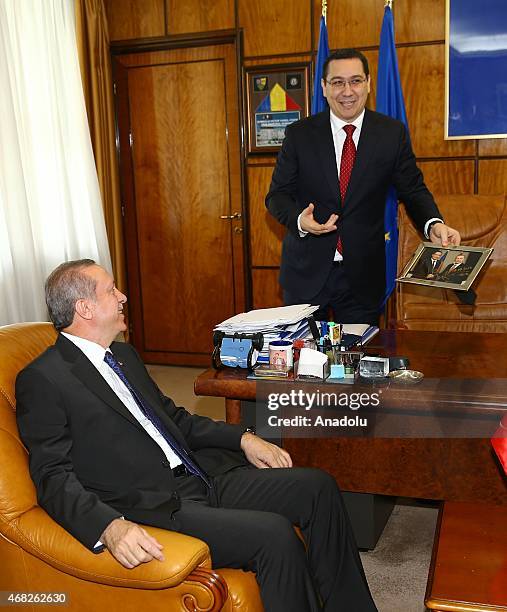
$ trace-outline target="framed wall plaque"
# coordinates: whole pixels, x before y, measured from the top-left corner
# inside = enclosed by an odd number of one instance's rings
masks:
[[[245,69],[245,82],[247,117],[248,147],[248,153],[267,153],[278,152],[283,141],[286,127],[292,123],[309,115],[310,104],[309,91],[309,84],[310,64],[273,65],[261,67],[250,67]]]

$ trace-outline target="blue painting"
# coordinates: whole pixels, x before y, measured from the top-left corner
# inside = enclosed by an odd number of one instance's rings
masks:
[[[448,0],[448,16],[447,51],[448,55],[447,138],[474,138],[507,137],[507,0]]]

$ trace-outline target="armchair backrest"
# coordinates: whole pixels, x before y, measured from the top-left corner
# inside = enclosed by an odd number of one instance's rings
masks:
[[[50,323],[24,323],[0,327],[0,466],[0,533],[16,542],[15,525],[22,515],[37,506],[36,491],[30,476],[28,466],[28,454],[19,437],[15,413],[15,382],[18,372],[22,369],[49,346],[53,344],[56,338],[56,332]]]
[[[399,328],[420,330],[451,331],[507,332],[507,211],[505,195],[490,196],[482,195],[454,195],[450,196],[436,196],[436,200],[447,224],[459,230],[462,237],[462,244],[470,246],[493,247],[494,252],[474,283],[473,288],[477,294],[476,304],[472,306],[461,304],[453,291],[401,283],[397,283],[394,301],[394,315],[390,316],[391,324]],[[400,207],[398,272],[401,272],[423,239],[405,212],[404,207]]]

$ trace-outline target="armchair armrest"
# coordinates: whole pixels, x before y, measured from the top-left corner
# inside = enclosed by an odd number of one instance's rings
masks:
[[[124,568],[107,550],[99,554],[92,553],[60,526],[40,507],[34,507],[2,528],[4,535],[26,551],[61,571],[85,580],[108,585],[148,589],[162,589],[178,585],[196,568],[211,568],[211,559],[207,545],[199,539],[178,533],[147,526],[142,526],[164,546],[165,562],[154,560],[132,569]]]

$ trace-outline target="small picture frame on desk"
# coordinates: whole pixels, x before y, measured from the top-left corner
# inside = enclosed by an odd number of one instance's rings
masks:
[[[491,248],[463,246],[455,247],[440,247],[430,242],[423,242],[419,246],[411,259],[403,270],[397,281],[421,285],[451,289],[461,291],[467,291],[471,286],[493,251]]]
[[[270,65],[259,67],[247,67],[244,71],[244,79],[246,96],[248,153],[276,153],[280,150],[285,134],[286,127],[292,123],[308,116],[310,108],[309,83],[310,77],[310,63],[300,63],[296,64]]]

